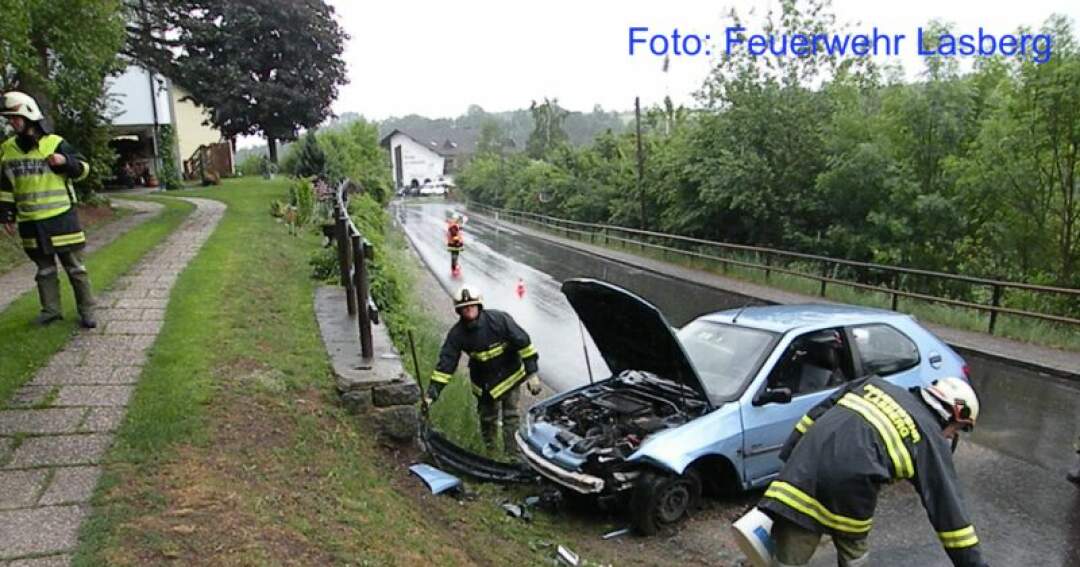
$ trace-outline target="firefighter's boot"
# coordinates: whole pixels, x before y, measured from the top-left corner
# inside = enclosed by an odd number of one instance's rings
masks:
[[[46,326],[62,318],[59,280],[57,267],[51,261],[49,266],[39,259],[37,273],[35,277],[41,306],[41,311],[34,322],[40,326]]]
[[[86,269],[76,251],[59,255],[63,264],[74,292],[80,317],[81,326],[88,329],[96,328],[95,308],[96,304],[94,300],[91,283]]]

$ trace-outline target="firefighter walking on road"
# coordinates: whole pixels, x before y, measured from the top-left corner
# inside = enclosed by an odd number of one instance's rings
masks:
[[[451,271],[456,274],[459,269],[458,258],[464,247],[464,240],[461,226],[455,219],[448,224],[447,231],[447,249],[451,255]]]
[[[36,279],[42,311],[34,322],[40,325],[47,325],[62,318],[57,257],[64,268],[74,291],[82,327],[96,328],[91,282],[79,254],[87,242],[75,209],[76,198],[72,183],[83,179],[89,174],[89,166],[62,137],[46,132],[43,114],[33,98],[23,93],[13,91],[4,94],[0,114],[5,117],[16,134],[0,144],[0,219],[9,233],[14,233],[12,223],[16,222],[24,250],[37,266]]]
[[[501,412],[504,449],[507,454],[514,450],[514,434],[520,421],[519,404],[521,383],[525,383],[533,395],[540,393],[540,381],[536,374],[538,369],[538,354],[528,334],[506,312],[483,308],[481,292],[470,286],[463,286],[454,296],[454,307],[459,316],[458,322],[450,329],[442,346],[436,366],[430,381],[427,396],[434,402],[451,379],[456,369],[462,351],[469,355],[469,369],[473,392],[476,397],[482,435],[489,449],[495,450],[496,429]]]
[[[978,416],[979,404],[973,388],[960,378],[944,378],[927,387],[906,390],[873,376],[851,382],[804,415],[780,453],[785,464],[777,479],[770,484],[757,507],[774,519],[772,534],[779,565],[806,565],[810,560],[824,532],[832,535],[841,566],[869,565],[868,540],[880,486],[900,479],[911,481],[948,556],[956,566],[984,566],[977,535],[965,508],[949,442],[962,430],[971,430]]]

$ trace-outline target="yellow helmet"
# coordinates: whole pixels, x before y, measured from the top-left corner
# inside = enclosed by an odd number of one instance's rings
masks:
[[[0,115],[7,116],[19,116],[33,122],[41,121],[44,117],[37,103],[33,97],[24,93],[16,91],[9,91],[3,95],[2,108],[0,108]]]
[[[464,285],[453,295],[455,311],[470,305],[477,305],[482,307],[482,294],[475,287],[468,285]]]

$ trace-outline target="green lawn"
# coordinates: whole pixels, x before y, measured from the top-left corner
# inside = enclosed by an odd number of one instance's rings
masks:
[[[34,327],[31,322],[40,309],[36,291],[29,291],[0,312],[0,336],[5,338],[0,344],[0,403],[6,402],[18,387],[24,383],[60,349],[78,329],[73,296],[65,276],[61,275],[65,320],[43,328]],[[180,201],[158,198],[146,198],[166,205],[160,216],[148,221],[88,256],[85,262],[95,290],[99,293],[109,288],[116,279],[126,273],[145,254],[175,229],[193,208],[190,204]]]
[[[93,511],[81,534],[75,565],[211,564],[215,565],[296,564],[300,565],[539,564],[554,554],[553,541],[590,549],[612,525],[538,513],[530,525],[508,517],[498,505],[503,498],[520,498],[533,488],[505,491],[501,487],[469,484],[473,496],[460,502],[446,496],[432,497],[405,468],[420,458],[411,447],[380,447],[366,418],[350,416],[339,406],[325,349],[320,340],[313,308],[313,295],[317,282],[310,277],[309,256],[320,244],[313,230],[294,237],[268,214],[270,200],[286,198],[286,183],[237,179],[216,188],[180,193],[217,199],[229,204],[224,219],[196,258],[181,275],[173,291],[162,332],[155,343],[93,501]],[[387,310],[383,314],[399,336],[411,324],[420,340],[422,373],[427,373],[441,337],[419,313]],[[473,406],[467,389],[449,391],[436,413]],[[404,250],[404,243],[391,236],[384,249],[391,264]],[[401,304],[416,304],[407,279],[398,280]],[[592,557],[620,553],[614,548],[590,552]]]

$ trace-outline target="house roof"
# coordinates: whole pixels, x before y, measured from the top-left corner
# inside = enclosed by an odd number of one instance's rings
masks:
[[[414,129],[407,131],[394,129],[381,139],[380,145],[389,148],[391,138],[396,134],[401,134],[444,157],[451,157],[464,154],[474,153],[479,132],[473,132],[473,129],[448,129],[433,127],[432,128]]]

